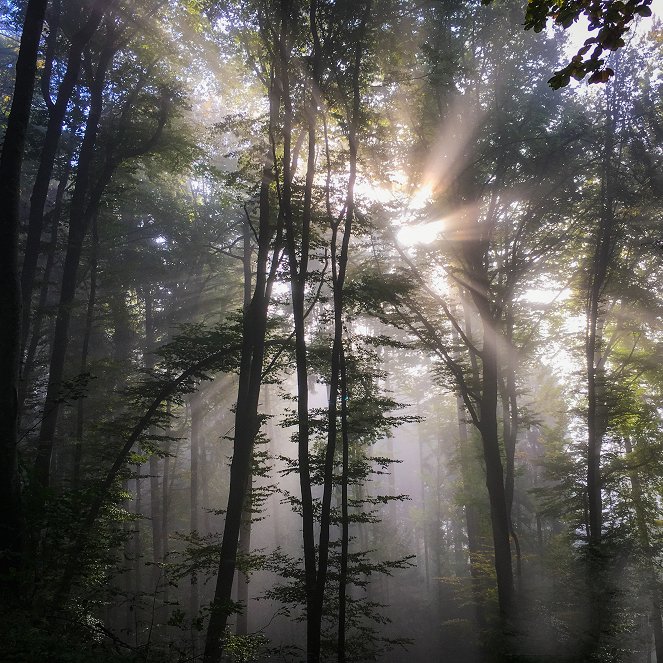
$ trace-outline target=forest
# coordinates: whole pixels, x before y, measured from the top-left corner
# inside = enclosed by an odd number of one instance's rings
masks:
[[[0,0],[0,661],[22,663],[423,662],[458,663],[663,663],[663,25],[649,0]]]

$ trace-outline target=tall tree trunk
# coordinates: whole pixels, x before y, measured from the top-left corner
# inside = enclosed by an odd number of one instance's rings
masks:
[[[419,476],[421,496],[422,512],[422,518],[421,539],[423,547],[424,567],[426,591],[430,589],[429,547],[428,527],[427,518],[428,517],[426,499],[425,463],[424,458],[424,438],[422,433],[423,427],[418,425],[417,432],[417,441],[419,461]],[[421,416],[421,404],[418,398],[417,403],[416,412],[417,416]]]
[[[96,297],[98,259],[98,243],[97,220],[96,215],[92,223],[92,241],[90,275],[90,285],[86,315],[79,373],[83,375],[87,372],[89,348],[93,322]],[[85,417],[84,398],[79,398],[77,404],[76,439],[74,451],[74,458],[72,482],[75,489],[80,488],[80,478]]]
[[[164,617],[164,622],[168,621],[167,620],[169,595],[168,571],[166,565],[169,552],[169,516],[170,494],[171,467],[170,446],[170,442],[167,442],[164,450],[167,454],[164,458],[162,462],[163,473],[161,485],[161,530],[160,535],[162,567],[161,572],[161,580],[163,589]],[[170,401],[167,405],[167,410],[170,414]]]
[[[163,502],[161,498],[159,479],[160,465],[158,457],[154,453],[149,457],[150,517],[152,537],[152,591],[156,592],[160,579],[161,571],[159,565],[163,560],[163,553],[162,536],[163,532],[162,517],[162,508]],[[150,374],[154,369],[154,351],[157,340],[156,326],[154,310],[154,302],[149,287],[144,291],[145,317],[145,338],[144,361],[146,371]]]
[[[632,500],[636,516],[637,533],[645,560],[644,579],[649,590],[651,603],[650,622],[653,634],[657,661],[663,661],[663,624],[661,608],[660,583],[654,562],[657,552],[652,545],[648,525],[648,520],[644,505],[642,486],[638,469],[633,467],[629,472],[632,494]],[[633,448],[630,438],[624,438],[626,454],[632,454]]]
[[[605,302],[604,291],[609,278],[609,267],[616,243],[616,226],[614,192],[614,155],[616,112],[615,100],[616,90],[614,83],[605,88],[606,105],[603,152],[601,166],[600,213],[589,279],[586,307],[585,353],[587,381],[587,520],[589,539],[587,574],[587,593],[589,600],[589,624],[585,646],[585,656],[596,656],[610,611],[605,599],[609,576],[606,572],[605,551],[601,549],[603,517],[601,461],[603,439],[607,429],[608,413],[605,401],[605,359],[603,344],[603,330],[605,323]]]
[[[200,487],[200,477],[199,473],[202,419],[202,397],[200,388],[191,395],[189,400],[191,421],[191,430],[190,471],[191,475],[190,488],[190,529],[192,533],[199,533]],[[197,579],[197,574],[194,569],[191,576],[190,583],[189,610],[191,618],[195,618],[198,614],[199,608],[199,589]]]
[[[341,553],[339,579],[339,615],[338,622],[337,657],[338,663],[346,663],[346,631],[348,558],[349,552],[349,522],[348,499],[349,467],[349,454],[348,403],[349,399],[345,355],[344,347],[341,347],[340,365],[341,401],[342,470],[341,475]]]
[[[245,557],[250,553],[251,530],[253,515],[252,509],[253,493],[253,478],[251,470],[247,479],[246,496],[246,501],[242,515],[242,521],[240,529],[238,549],[239,554]],[[243,264],[244,288],[243,309],[247,311],[251,304],[252,274],[252,261],[251,228],[247,217],[243,227]],[[237,617],[236,632],[239,636],[248,634],[248,607],[250,574],[241,571],[237,579],[237,602],[243,606]]]
[[[504,476],[499,441],[497,415],[498,391],[497,332],[487,298],[477,291],[473,291],[473,297],[482,323],[483,343],[481,354],[482,372],[481,377],[480,424],[479,431],[481,435],[486,474],[486,486],[488,491],[497,583],[499,611],[503,620],[507,620],[511,617],[513,608],[513,575],[511,554],[509,521],[504,482]]]
[[[606,88],[606,107],[605,130],[601,170],[600,215],[588,291],[587,305],[586,352],[588,402],[587,420],[588,434],[587,469],[587,486],[590,542],[594,544],[600,543],[602,523],[601,473],[600,468],[602,442],[607,426],[607,416],[604,393],[605,386],[604,363],[605,359],[602,355],[602,328],[604,323],[603,294],[608,278],[609,263],[614,250],[616,225],[614,204],[614,150],[616,117],[614,84]]]
[[[364,46],[363,42],[367,23],[371,9],[371,0],[366,0],[361,8],[359,29],[353,50],[351,100],[348,111],[349,171],[340,248],[338,235],[341,219],[333,222],[331,248],[334,324],[334,332],[331,362],[328,415],[328,432],[324,471],[323,495],[321,509],[318,571],[317,575],[313,632],[315,649],[309,646],[307,650],[308,660],[317,663],[320,657],[320,637],[328,563],[331,499],[335,450],[336,446],[339,386],[342,386],[343,344],[343,292],[347,268],[350,241],[355,212],[354,190],[357,174],[358,139],[357,134],[361,102],[360,71]],[[339,623],[338,651],[339,661],[345,655],[345,578],[342,578],[342,603],[341,608],[343,624]],[[345,562],[342,561],[342,574],[347,575],[347,543],[343,544],[343,537],[348,533],[342,529],[342,548],[345,544]],[[311,3],[311,25],[317,35],[315,27],[315,4]],[[310,131],[314,132],[315,126],[313,116],[309,121]],[[342,486],[342,493],[347,503],[347,486]],[[310,146],[314,140],[314,135],[310,135]],[[345,446],[348,437],[342,441]],[[345,458],[346,448],[343,452]]]
[[[84,49],[98,28],[105,12],[112,3],[102,0],[96,0],[92,7],[88,21],[72,38],[67,60],[66,70],[59,87],[55,103],[48,104],[49,116],[30,201],[27,236],[21,278],[23,305],[22,332],[22,348],[27,342],[31,308],[31,299],[39,256],[44,214],[54,164],[58,149],[67,109],[79,76]]]
[[[86,207],[98,130],[103,104],[103,94],[107,71],[111,63],[115,50],[111,47],[107,47],[102,50],[91,89],[90,108],[78,161],[75,189],[71,204],[68,242],[62,278],[59,306],[53,340],[46,399],[44,407],[44,415],[40,429],[37,453],[35,464],[35,478],[39,486],[48,487],[50,480],[50,465],[60,407],[59,394],[64,373],[70,319],[77,283],[77,274],[85,236],[89,220],[89,214]]]
[[[503,363],[504,379],[501,390],[503,433],[506,466],[505,467],[505,495],[509,524],[509,529],[515,547],[517,576],[520,580],[522,573],[522,564],[520,542],[515,528],[512,510],[513,506],[515,485],[515,453],[518,435],[519,419],[516,379],[516,351],[513,340],[514,336],[514,321],[510,303],[505,306],[505,331],[504,338],[506,355]]]
[[[463,503],[467,534],[470,572],[472,583],[472,591],[478,628],[482,630],[485,626],[486,620],[484,606],[484,595],[481,588],[481,580],[482,552],[479,515],[477,506],[470,497],[470,487],[472,483],[471,470],[472,457],[465,410],[461,396],[457,396],[456,400],[459,435],[459,451],[464,498]]]
[[[26,134],[29,122],[39,46],[47,4],[47,0],[28,0],[16,68],[16,75],[11,108],[7,122],[0,161],[0,279],[3,286],[0,290],[0,385],[0,585],[10,588],[15,584],[14,572],[19,564],[23,535],[20,492],[16,452],[18,437],[18,392],[21,328],[21,295],[18,266],[18,245],[20,226],[20,198],[21,172]],[[6,596],[15,596],[14,591]]]
[[[263,168],[259,202],[258,245],[255,286],[250,304],[243,312],[242,331],[242,344],[237,402],[235,413],[233,456],[230,472],[230,485],[215,593],[210,609],[210,620],[208,626],[203,657],[204,663],[219,663],[223,653],[223,638],[231,608],[231,595],[236,566],[239,537],[254,444],[260,425],[258,410],[265,350],[265,342],[268,308],[279,259],[278,255],[281,238],[280,220],[277,224],[274,251],[270,262],[270,253],[273,236],[269,197],[274,165],[270,157]],[[270,108],[270,134],[276,125],[279,105],[279,91],[274,77],[271,73],[269,94]]]
[[[47,257],[40,289],[39,298],[31,328],[30,341],[25,353],[20,386],[19,407],[22,412],[30,386],[30,382],[40,341],[49,298],[49,293],[57,249],[60,221],[62,214],[64,196],[71,172],[73,155],[71,152],[67,157],[63,171],[61,175],[56,194],[55,203],[51,213],[51,222],[50,237]]]
[[[250,473],[247,481],[246,498],[246,502],[242,516],[242,520],[239,538],[239,554],[246,557],[250,552],[252,519],[253,477]],[[237,602],[241,604],[242,608],[237,617],[236,632],[239,635],[247,635],[249,631],[248,629],[249,617],[248,613],[249,587],[250,577],[248,573],[240,572],[237,579]]]
[[[306,641],[307,661],[316,663],[319,659],[322,606],[320,580],[327,570],[323,568],[325,551],[325,506],[331,499],[331,486],[325,481],[322,510],[319,555],[319,565],[316,572],[314,525],[314,513],[309,460],[309,405],[307,344],[305,326],[305,292],[308,270],[313,179],[315,171],[315,129],[317,106],[311,89],[307,112],[308,134],[307,168],[301,228],[296,229],[292,205],[292,151],[291,147],[293,114],[290,86],[292,4],[291,0],[281,0],[280,9],[281,26],[278,45],[279,59],[279,76],[283,99],[283,144],[281,202],[286,234],[286,245],[290,276],[292,310],[295,332],[295,348],[297,391],[298,441],[298,464],[302,511],[302,527],[306,604]],[[316,0],[312,0],[309,5],[309,25],[312,31],[316,31]],[[312,57],[314,70],[319,55],[315,49]],[[299,252],[296,244],[299,237]],[[328,541],[328,523],[326,535]]]

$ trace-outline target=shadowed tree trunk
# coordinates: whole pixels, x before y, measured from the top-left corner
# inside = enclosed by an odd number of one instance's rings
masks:
[[[250,473],[247,481],[246,498],[246,502],[242,516],[242,522],[240,530],[239,547],[238,551],[239,555],[245,556],[250,553],[252,517],[252,488],[253,478]],[[249,586],[250,578],[249,574],[240,571],[237,578],[237,602],[242,605],[241,612],[237,615],[236,632],[239,636],[248,634],[249,614],[248,616]]]
[[[39,46],[47,4],[47,0],[28,0],[16,68],[16,75],[11,108],[7,121],[0,162],[0,280],[0,317],[2,321],[0,328],[0,584],[11,587],[16,583],[12,573],[18,567],[23,535],[19,481],[17,469],[16,449],[18,438],[18,389],[21,329],[21,295],[18,266],[18,244],[20,225],[20,200],[21,168],[23,159],[26,133],[29,121]]]
[[[68,183],[72,165],[72,156],[71,152],[67,157],[58,187],[54,206],[50,213],[51,217],[51,227],[47,258],[40,287],[39,299],[35,311],[33,323],[31,327],[30,340],[25,355],[21,377],[20,389],[19,406],[22,412],[30,386],[30,382],[39,344],[42,339],[42,329],[48,303],[53,269],[57,252],[57,245],[65,191]]]
[[[113,3],[102,0],[96,0],[92,7],[89,18],[84,25],[72,38],[67,60],[65,73],[60,84],[55,102],[50,101],[50,95],[45,95],[49,116],[30,201],[27,236],[21,278],[23,305],[22,328],[22,347],[26,346],[30,319],[32,294],[39,255],[44,215],[52,173],[68,106],[79,76],[84,49],[98,28],[105,13]],[[49,82],[42,81],[42,89],[48,90]]]
[[[191,421],[191,444],[190,471],[191,475],[190,490],[190,528],[192,532],[199,532],[200,488],[201,427],[202,421],[202,396],[199,388],[191,396],[189,400]],[[191,618],[196,618],[199,608],[199,589],[197,579],[197,575],[194,571],[191,576],[190,585],[189,610]]]
[[[482,552],[479,515],[478,508],[470,496],[470,487],[472,483],[470,468],[471,458],[470,439],[468,433],[466,414],[461,397],[457,396],[456,400],[459,434],[459,450],[464,499],[463,503],[467,535],[470,570],[472,582],[472,591],[478,628],[484,629],[486,622],[483,593],[481,587],[481,578]]]
[[[107,73],[115,51],[115,47],[105,47],[101,53],[90,92],[90,108],[83,140],[78,160],[75,189],[71,203],[68,240],[61,285],[59,306],[53,339],[46,399],[35,464],[35,478],[39,486],[48,487],[50,480],[50,466],[60,406],[59,397],[64,371],[69,332],[69,325],[77,282],[78,269],[89,218],[86,209],[97,136],[103,105],[103,94]]]
[[[260,426],[258,411],[265,351],[267,315],[271,292],[278,265],[281,240],[281,217],[274,228],[271,217],[270,187],[274,174],[274,164],[269,156],[263,168],[259,199],[259,213],[257,233],[257,251],[255,285],[249,306],[243,311],[242,330],[242,343],[237,401],[235,415],[233,454],[230,472],[230,484],[216,586],[213,601],[210,607],[210,620],[208,626],[203,657],[204,663],[219,663],[223,653],[223,639],[228,617],[231,612],[231,595],[236,566],[239,537],[251,466],[254,442]],[[270,113],[269,117],[270,135],[277,125],[278,110],[280,103],[280,94],[273,72],[270,72],[269,97]]]
[[[488,299],[476,290],[473,290],[473,298],[481,320],[483,331],[483,344],[481,352],[481,396],[479,405],[480,419],[479,431],[481,435],[486,475],[486,486],[488,490],[496,572],[500,615],[504,619],[510,619],[514,605],[512,560],[511,556],[509,520],[504,483],[504,475],[500,450],[497,416],[498,390],[497,334]]]
[[[587,385],[587,517],[589,539],[587,566],[587,578],[589,621],[584,653],[588,657],[595,656],[600,647],[602,635],[612,617],[610,607],[606,601],[611,583],[607,569],[606,551],[601,548],[603,519],[601,461],[603,441],[608,425],[608,410],[606,400],[606,385],[603,331],[606,320],[606,300],[604,292],[610,276],[609,270],[616,243],[617,221],[615,215],[615,135],[617,116],[616,84],[612,83],[605,91],[605,121],[600,172],[601,176],[598,225],[594,239],[595,247],[590,269],[586,305],[585,353]]]
[[[81,360],[79,372],[82,376],[87,373],[88,358],[96,298],[98,258],[98,244],[97,221],[96,215],[92,224],[92,240],[89,294],[85,320],[84,335],[81,353]],[[75,489],[80,488],[80,479],[85,417],[85,398],[78,398],[77,405],[76,438],[74,453],[73,475],[72,482]]]
[[[634,468],[629,473],[632,495],[632,500],[636,516],[637,533],[645,560],[644,579],[648,587],[651,602],[650,623],[654,638],[657,661],[663,661],[663,623],[661,609],[660,586],[654,562],[657,552],[652,545],[643,498],[643,490],[638,469]],[[624,440],[626,454],[632,454],[633,448],[630,438],[626,436]]]

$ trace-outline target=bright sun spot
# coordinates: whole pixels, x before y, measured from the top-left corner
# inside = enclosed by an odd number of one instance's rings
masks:
[[[413,210],[418,210],[424,208],[431,200],[433,192],[433,184],[429,182],[425,183],[415,191],[408,203],[408,209]]]
[[[397,231],[396,236],[399,243],[404,246],[412,246],[416,244],[430,244],[438,238],[444,227],[444,221],[440,219],[431,222],[415,225],[402,225]]]
[[[568,288],[558,289],[560,288],[530,288],[524,292],[523,297],[526,301],[535,304],[549,305],[550,304],[563,302],[571,296],[571,290]]]

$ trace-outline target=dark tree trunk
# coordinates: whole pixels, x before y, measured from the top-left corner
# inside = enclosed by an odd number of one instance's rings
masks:
[[[361,102],[360,71],[364,45],[363,40],[372,2],[366,0],[361,8],[359,29],[353,51],[351,99],[348,110],[349,172],[340,249],[338,236],[341,220],[334,222],[332,229],[331,252],[334,322],[334,333],[331,362],[328,416],[328,433],[325,459],[323,495],[321,509],[318,569],[315,591],[315,623],[309,626],[309,633],[314,637],[313,646],[307,647],[308,661],[316,663],[320,658],[320,643],[325,589],[328,571],[329,536],[334,460],[336,446],[339,386],[342,387],[343,347],[343,295],[349,252],[349,247],[355,211],[354,190],[357,174],[357,162],[358,144],[357,133]],[[342,525],[341,587],[339,596],[342,600],[339,609],[338,652],[339,660],[345,660],[345,619],[346,601],[345,588],[347,573],[347,541],[343,541],[347,534],[347,484],[347,473],[342,486],[342,507],[345,498],[345,514]],[[315,115],[310,120],[309,159],[314,143]],[[311,25],[315,33],[316,52],[319,47],[315,25],[315,3],[311,3]],[[344,463],[346,459],[347,428],[346,426],[343,454]],[[347,423],[347,405],[342,402],[342,410],[345,414]],[[314,62],[320,58],[319,52],[314,55]],[[309,164],[309,173],[314,167],[314,162]],[[313,72],[319,78],[320,72]]]
[[[153,564],[152,579],[152,591],[157,591],[161,573],[159,565],[163,560],[163,553],[162,536],[163,532],[162,517],[162,502],[159,481],[159,458],[153,454],[149,457],[150,493],[150,517],[152,537],[152,560]],[[145,340],[144,363],[148,374],[154,371],[154,352],[157,341],[157,337],[153,298],[149,288],[144,291],[145,315]]]
[[[601,540],[602,516],[601,477],[600,467],[602,442],[607,426],[607,413],[604,394],[605,388],[604,361],[602,350],[602,330],[604,322],[603,293],[609,276],[608,272],[611,257],[614,251],[616,226],[614,203],[614,150],[616,117],[614,84],[606,89],[606,106],[605,131],[601,169],[600,215],[595,242],[596,247],[592,262],[587,302],[586,356],[587,374],[588,406],[587,416],[588,434],[587,469],[587,486],[590,542],[597,545]]]
[[[96,298],[97,275],[98,261],[97,257],[98,246],[97,219],[95,215],[92,225],[92,241],[90,275],[90,286],[85,321],[84,335],[81,353],[80,374],[84,375],[87,371],[89,349],[93,323]],[[80,488],[80,479],[85,417],[85,398],[79,398],[77,404],[76,439],[74,451],[73,477],[72,482],[75,489]]]
[[[199,478],[202,415],[202,396],[199,388],[189,399],[191,420],[191,444],[190,471],[191,475],[190,490],[190,529],[192,533],[199,533],[200,487],[200,476]],[[191,618],[195,618],[198,614],[199,606],[199,591],[196,571],[191,574],[190,586],[189,609]]]
[[[18,437],[18,392],[21,328],[21,295],[18,266],[18,244],[20,225],[20,200],[21,168],[35,82],[35,75],[39,46],[47,4],[47,0],[28,0],[16,68],[15,86],[0,159],[0,283],[0,317],[2,321],[0,328],[0,584],[11,588],[15,583],[14,572],[19,564],[23,533],[20,493],[16,453]]]
[[[78,269],[89,219],[89,212],[86,208],[98,130],[103,104],[103,94],[107,72],[114,54],[114,48],[103,48],[91,88],[90,109],[78,161],[75,189],[71,204],[68,242],[63,271],[59,305],[53,340],[46,399],[35,464],[35,478],[39,486],[48,487],[50,480],[50,466],[60,406],[58,398],[63,378],[68,341],[70,317],[76,289]]]
[[[338,654],[338,663],[346,663],[346,631],[348,559],[349,549],[349,523],[348,500],[349,465],[349,446],[348,413],[347,405],[349,397],[348,392],[346,366],[344,349],[341,348],[340,366],[341,406],[342,465],[341,480],[341,553],[339,579],[339,606],[337,650]]]
[[[279,57],[279,76],[284,109],[283,119],[282,197],[281,202],[285,229],[294,327],[297,388],[298,446],[298,464],[302,514],[302,528],[306,605],[306,641],[307,661],[315,663],[319,660],[322,607],[320,580],[326,573],[326,543],[329,525],[325,521],[325,513],[331,498],[331,485],[328,486],[326,470],[322,509],[319,554],[320,563],[316,571],[314,524],[314,513],[309,460],[309,383],[305,318],[305,290],[308,271],[313,176],[315,171],[315,126],[317,111],[312,91],[307,109],[308,137],[307,167],[303,209],[300,229],[295,228],[295,220],[291,203],[292,193],[292,132],[293,112],[290,88],[292,2],[288,0],[281,0],[280,9],[281,24],[278,47]],[[309,6],[310,26],[314,30],[316,1],[312,0]],[[312,57],[315,70],[316,52]],[[299,238],[299,252],[296,244]]]
[[[587,524],[589,544],[587,559],[587,589],[589,616],[589,623],[585,647],[585,657],[594,657],[599,650],[603,633],[610,618],[610,605],[605,600],[610,582],[605,551],[601,548],[603,517],[601,462],[603,439],[607,430],[608,418],[605,390],[605,360],[603,337],[603,330],[605,323],[605,302],[604,291],[609,279],[609,268],[616,242],[614,153],[616,114],[616,88],[614,83],[606,88],[605,96],[606,100],[604,139],[601,167],[600,210],[588,286],[586,308],[585,354],[587,377]]]
[[[481,436],[486,474],[486,483],[489,499],[500,615],[505,621],[510,618],[514,606],[513,599],[513,575],[511,554],[509,521],[504,482],[504,475],[500,450],[497,416],[498,391],[497,332],[488,301],[481,293],[474,291],[473,295],[483,327],[483,344],[481,354],[482,364],[479,432]]]
[[[516,349],[513,342],[514,328],[513,316],[509,303],[505,315],[505,354],[503,371],[505,376],[501,392],[504,448],[505,452],[505,497],[509,523],[509,529],[514,545],[516,556],[516,567],[517,577],[521,579],[522,571],[522,564],[520,542],[514,524],[514,520],[512,512],[515,487],[515,453],[518,435],[519,419],[516,379]]]
[[[252,506],[253,478],[250,473],[247,481],[246,498],[246,502],[242,516],[242,522],[240,530],[239,543],[239,547],[238,551],[240,555],[246,556],[250,553],[251,537],[252,515]],[[241,604],[242,608],[237,617],[236,632],[239,635],[247,635],[249,631],[248,626],[249,621],[248,612],[249,590],[250,575],[240,571],[237,578],[237,602]]]
[[[163,473],[161,485],[161,530],[160,535],[162,567],[161,572],[161,582],[163,590],[164,616],[163,622],[167,622],[169,594],[168,570],[166,564],[169,552],[169,515],[170,493],[171,467],[171,460],[170,455],[166,455],[162,461]],[[170,443],[167,441],[164,451],[169,454]],[[170,403],[167,403],[167,410],[170,414]]]
[[[271,228],[269,190],[273,175],[273,165],[270,159],[263,169],[263,180],[261,186],[258,237],[258,252],[256,264],[256,282],[250,305],[243,313],[243,333],[237,402],[235,414],[235,432],[230,477],[230,485],[215,593],[211,606],[203,659],[204,663],[219,663],[223,653],[223,637],[231,607],[231,595],[236,566],[239,537],[248,481],[250,475],[253,445],[260,426],[258,410],[265,350],[265,341],[268,307],[278,262],[277,252],[280,241],[280,230],[277,226],[274,253],[270,262],[270,249],[273,235]],[[278,104],[278,91],[273,80],[270,89],[270,126],[274,128]]]
[[[486,620],[484,606],[484,595],[481,587],[482,571],[481,573],[482,551],[480,528],[480,518],[477,506],[470,497],[472,453],[469,447],[470,443],[466,418],[466,414],[462,399],[459,395],[456,400],[459,431],[459,451],[464,498],[463,503],[466,525],[472,591],[475,607],[475,612],[478,626],[482,631],[485,626]]]
[[[101,0],[97,0],[92,8],[90,17],[83,27],[73,36],[68,55],[66,70],[58,90],[56,101],[49,105],[49,117],[37,171],[30,200],[28,227],[21,278],[23,304],[22,333],[22,348],[27,342],[31,308],[31,301],[40,249],[44,214],[53,169],[68,105],[78,79],[82,61],[83,51],[100,24],[104,14],[110,3]]]
[[[64,195],[71,171],[73,154],[69,154],[59,182],[54,206],[51,212],[51,224],[50,237],[47,257],[40,289],[39,298],[32,325],[29,344],[25,356],[21,377],[19,407],[22,412],[30,387],[30,382],[42,333],[42,328],[48,304],[51,281],[56,256],[60,222],[62,212]]]
[[[648,525],[648,520],[643,499],[643,490],[638,469],[630,469],[629,475],[632,491],[632,500],[635,511],[638,537],[645,559],[644,580],[649,591],[651,600],[650,623],[654,639],[657,662],[663,660],[663,625],[661,609],[660,584],[657,575],[655,560],[657,552],[652,545]],[[632,441],[628,437],[624,440],[626,453],[630,455],[633,451]]]

